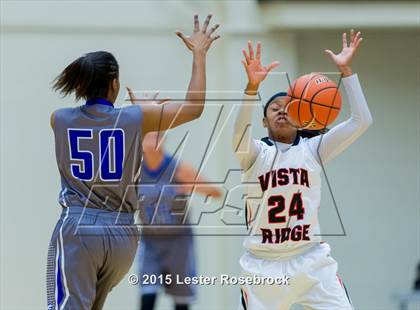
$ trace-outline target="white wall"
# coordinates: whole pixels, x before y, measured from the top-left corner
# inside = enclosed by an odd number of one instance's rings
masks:
[[[62,99],[50,89],[51,81],[71,61],[85,52],[102,49],[113,52],[120,64],[121,85],[141,89],[184,90],[189,80],[191,56],[173,34],[175,29],[190,30],[192,12],[197,11],[202,17],[210,10],[221,25],[222,36],[208,55],[208,89],[241,91],[245,85],[245,78],[240,60],[241,50],[248,39],[263,41],[264,60],[275,59],[281,60],[281,69],[293,75],[314,70],[334,69],[320,51],[326,46],[337,47],[336,32],[294,32],[283,29],[267,30],[255,1],[213,2],[172,1],[148,2],[122,1],[118,2],[76,1],[7,1],[1,3],[0,79],[1,137],[1,201],[0,218],[1,258],[0,265],[1,282],[0,307],[7,309],[37,309],[45,307],[45,266],[48,241],[60,210],[56,201],[59,188],[58,172],[56,168],[52,133],[49,127],[49,115],[55,108],[74,105],[71,99]],[[394,307],[388,296],[395,290],[407,288],[411,285],[414,266],[420,257],[419,250],[418,146],[419,134],[418,60],[419,48],[414,34],[403,31],[397,33],[374,32],[365,37],[364,45],[354,65],[359,72],[374,118],[374,124],[367,134],[328,167],[347,232],[347,237],[328,238],[357,306],[362,309]],[[197,236],[199,274],[216,275],[222,273],[239,274],[237,261],[242,252],[241,237]],[[210,131],[216,111],[209,105],[201,119],[170,133],[168,147],[173,150],[175,142],[189,129],[193,143],[184,154],[187,160],[198,166],[203,145],[201,140],[203,133]],[[212,180],[220,178],[228,168],[237,168],[230,146],[229,125],[226,131],[215,144],[215,150],[202,172]],[[235,309],[238,299],[238,287],[200,287],[197,309]],[[110,294],[106,309],[132,309],[136,307],[137,289],[124,281]],[[281,75],[272,75],[262,87],[263,100],[287,83]],[[327,211],[320,220],[325,222],[324,231],[337,229],[335,218]],[[262,112],[256,110],[254,136],[263,136],[264,130],[259,126]],[[234,103],[224,103],[222,122]],[[172,308],[169,299],[162,299],[159,304],[163,308]],[[324,191],[326,210],[330,203]],[[236,176],[231,182],[240,182]]]

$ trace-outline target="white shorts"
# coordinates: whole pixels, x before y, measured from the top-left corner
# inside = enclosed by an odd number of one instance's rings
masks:
[[[243,277],[276,278],[282,278],[287,277],[288,283],[273,284],[267,283],[258,285],[254,284],[246,285],[241,286],[242,299],[240,308],[251,310],[261,310],[265,309],[276,310],[285,310],[290,308],[294,304],[301,304],[305,309],[328,310],[336,310],[353,309],[342,280],[337,273],[337,263],[330,255],[330,246],[326,243],[320,243],[304,253],[291,259],[285,260],[267,260],[258,258],[247,252],[241,257],[240,261]]]

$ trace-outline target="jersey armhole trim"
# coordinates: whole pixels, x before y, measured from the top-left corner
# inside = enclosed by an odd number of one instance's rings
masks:
[[[166,170],[171,162],[174,158],[170,155],[165,153],[164,157],[160,165],[157,169],[151,169],[145,164],[143,164],[143,168],[144,170],[148,175],[149,176],[154,178],[158,176],[164,171]]]

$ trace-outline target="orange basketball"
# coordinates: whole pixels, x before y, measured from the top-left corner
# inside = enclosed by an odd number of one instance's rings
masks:
[[[311,130],[318,130],[324,128],[336,120],[341,108],[341,95],[336,83],[332,81],[324,75],[317,73],[312,73],[302,76],[294,81],[288,90],[288,96],[290,96],[290,102],[287,109],[288,114],[292,121],[300,128]]]

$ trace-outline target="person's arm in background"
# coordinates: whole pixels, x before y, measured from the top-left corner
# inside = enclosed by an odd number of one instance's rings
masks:
[[[164,132],[153,131],[155,132],[149,132],[143,135],[142,147],[143,153],[143,160],[146,166],[150,170],[154,170],[158,168],[162,163],[164,159],[165,155],[163,146],[164,144],[162,140],[161,140],[164,134]],[[143,106],[148,104],[152,104],[156,105],[163,104],[170,101],[170,98],[158,99],[159,91],[156,91],[154,95],[150,97],[148,93],[144,92],[142,99],[137,98],[134,94],[131,88],[126,87],[131,103],[134,104],[137,102],[141,101]]]
[[[343,33],[342,41],[343,47],[341,52],[336,55],[331,50],[324,50],[334,62],[339,70],[342,74],[342,82],[348,98],[351,114],[349,119],[335,126],[324,135],[315,137],[309,140],[309,144],[311,151],[317,160],[325,163],[333,158],[344,150],[365,132],[372,122],[372,118],[360,85],[357,74],[353,74],[350,64],[362,40],[360,31],[355,35],[353,30],[350,31],[350,45],[347,44],[347,40],[346,33]]]
[[[221,36],[211,36],[220,25],[216,25],[208,29],[211,17],[211,15],[208,15],[201,30],[197,14],[194,17],[194,31],[192,35],[188,37],[178,31],[176,33],[183,41],[187,47],[193,54],[193,58],[192,73],[186,97],[184,102],[173,102],[169,104],[154,104],[140,105],[144,115],[142,125],[142,130],[143,134],[152,131],[160,131],[172,128],[193,120],[199,117],[204,109],[206,86],[206,54],[212,43]]]
[[[183,194],[191,194],[194,190],[204,195],[209,195],[216,198],[221,198],[222,194],[218,187],[211,185],[205,178],[201,177],[197,177],[198,172],[190,165],[184,162],[180,162],[177,167],[175,173],[175,180],[183,185],[180,187]]]
[[[260,84],[271,70],[280,64],[277,62],[273,62],[267,66],[263,66],[261,63],[261,43],[257,42],[257,51],[255,57],[253,52],[252,42],[248,40],[248,54],[244,49],[242,50],[245,60],[242,60],[248,78],[248,82],[246,87],[243,101],[239,109],[238,114],[234,123],[234,129],[232,142],[232,146],[241,168],[245,171],[249,169],[255,161],[260,151],[260,145],[253,139],[251,139],[249,128],[251,124],[251,120],[258,91]],[[251,141],[248,149],[244,151],[240,147],[242,141]]]
[[[175,176],[176,181],[182,183],[186,183],[181,186],[181,190],[183,194],[190,194],[195,190],[200,193],[205,195],[209,195],[216,198],[220,198],[222,194],[218,188],[218,187],[210,185],[202,185],[208,183],[209,183],[205,178],[197,177],[198,172],[191,166],[185,162],[181,162],[176,169]],[[143,143],[143,155],[147,165],[152,170],[153,170],[160,166],[165,156],[163,148],[158,146],[163,144],[159,139],[159,132],[149,132],[144,136]],[[150,99],[147,93],[144,94],[144,104],[163,104],[169,101],[169,98],[163,99],[157,99],[159,92],[157,91]],[[131,89],[127,86],[127,90],[132,104],[138,101]],[[199,183],[198,186],[194,183]]]

